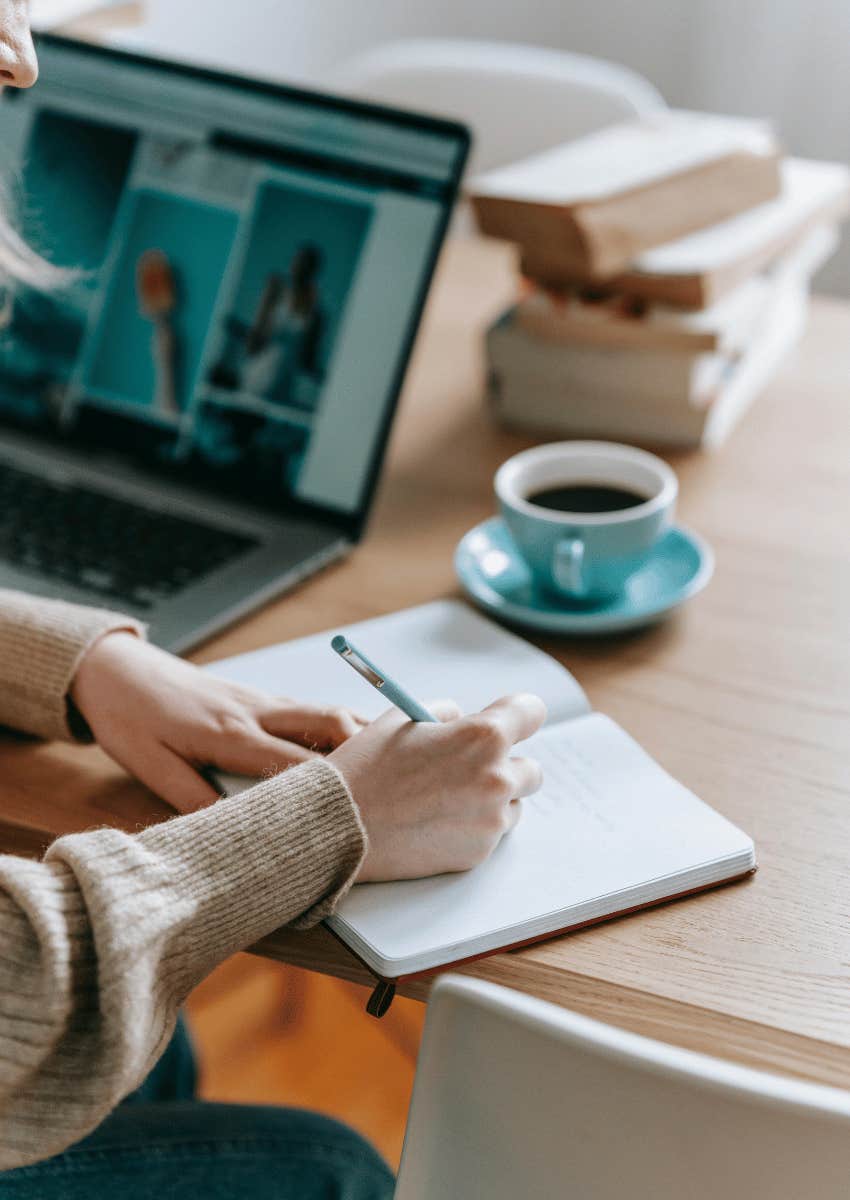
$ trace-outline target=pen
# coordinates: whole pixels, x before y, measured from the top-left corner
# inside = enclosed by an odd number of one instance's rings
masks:
[[[412,720],[419,722],[437,722],[436,718],[421,704],[359,651],[343,635],[335,635],[331,642],[332,649],[368,682]]]

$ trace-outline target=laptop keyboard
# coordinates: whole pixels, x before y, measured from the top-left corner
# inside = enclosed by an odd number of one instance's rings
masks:
[[[258,545],[257,540],[196,521],[153,510],[79,485],[63,486],[0,462],[0,558],[24,570],[81,587],[110,601],[145,611]]]

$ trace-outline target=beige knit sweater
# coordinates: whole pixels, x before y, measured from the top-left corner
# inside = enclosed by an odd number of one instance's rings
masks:
[[[285,923],[307,928],[324,917],[352,882],[365,852],[365,831],[341,775],[323,761],[291,769],[237,797],[131,836],[109,828],[63,837],[52,844],[43,863],[0,855],[0,1169],[27,1164],[56,1153],[91,1131],[145,1076],[169,1040],[179,1007],[192,988],[219,962]],[[69,727],[67,692],[77,664],[92,642],[109,630],[138,627],[117,614],[41,600],[0,589],[0,723],[46,737],[71,737],[83,731]]]

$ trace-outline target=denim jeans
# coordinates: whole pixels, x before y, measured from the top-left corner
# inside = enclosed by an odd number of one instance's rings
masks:
[[[392,1174],[376,1152],[353,1131],[319,1114],[282,1108],[208,1103],[194,1100],[196,1076],[191,1044],[182,1023],[162,1058],[144,1083],[89,1136],[57,1157],[0,1174],[0,1199],[10,1200],[210,1200],[389,1200],[393,1192]]]

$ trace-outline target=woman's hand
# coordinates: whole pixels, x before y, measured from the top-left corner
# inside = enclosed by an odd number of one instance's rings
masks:
[[[346,779],[369,834],[369,848],[358,878],[362,881],[409,878],[467,869],[484,860],[520,817],[519,799],[538,790],[543,779],[539,765],[530,758],[510,756],[515,743],[532,735],[542,724],[547,713],[541,698],[524,694],[501,699],[474,716],[459,717],[457,707],[431,707],[443,724],[413,723],[393,709],[331,753],[329,760]]]
[[[181,813],[189,812],[214,802],[220,794],[198,771],[210,765],[247,776],[266,776],[335,748],[367,723],[346,709],[314,707],[278,699],[215,678],[126,632],[108,633],[88,651],[77,670],[69,695],[103,750]]]

